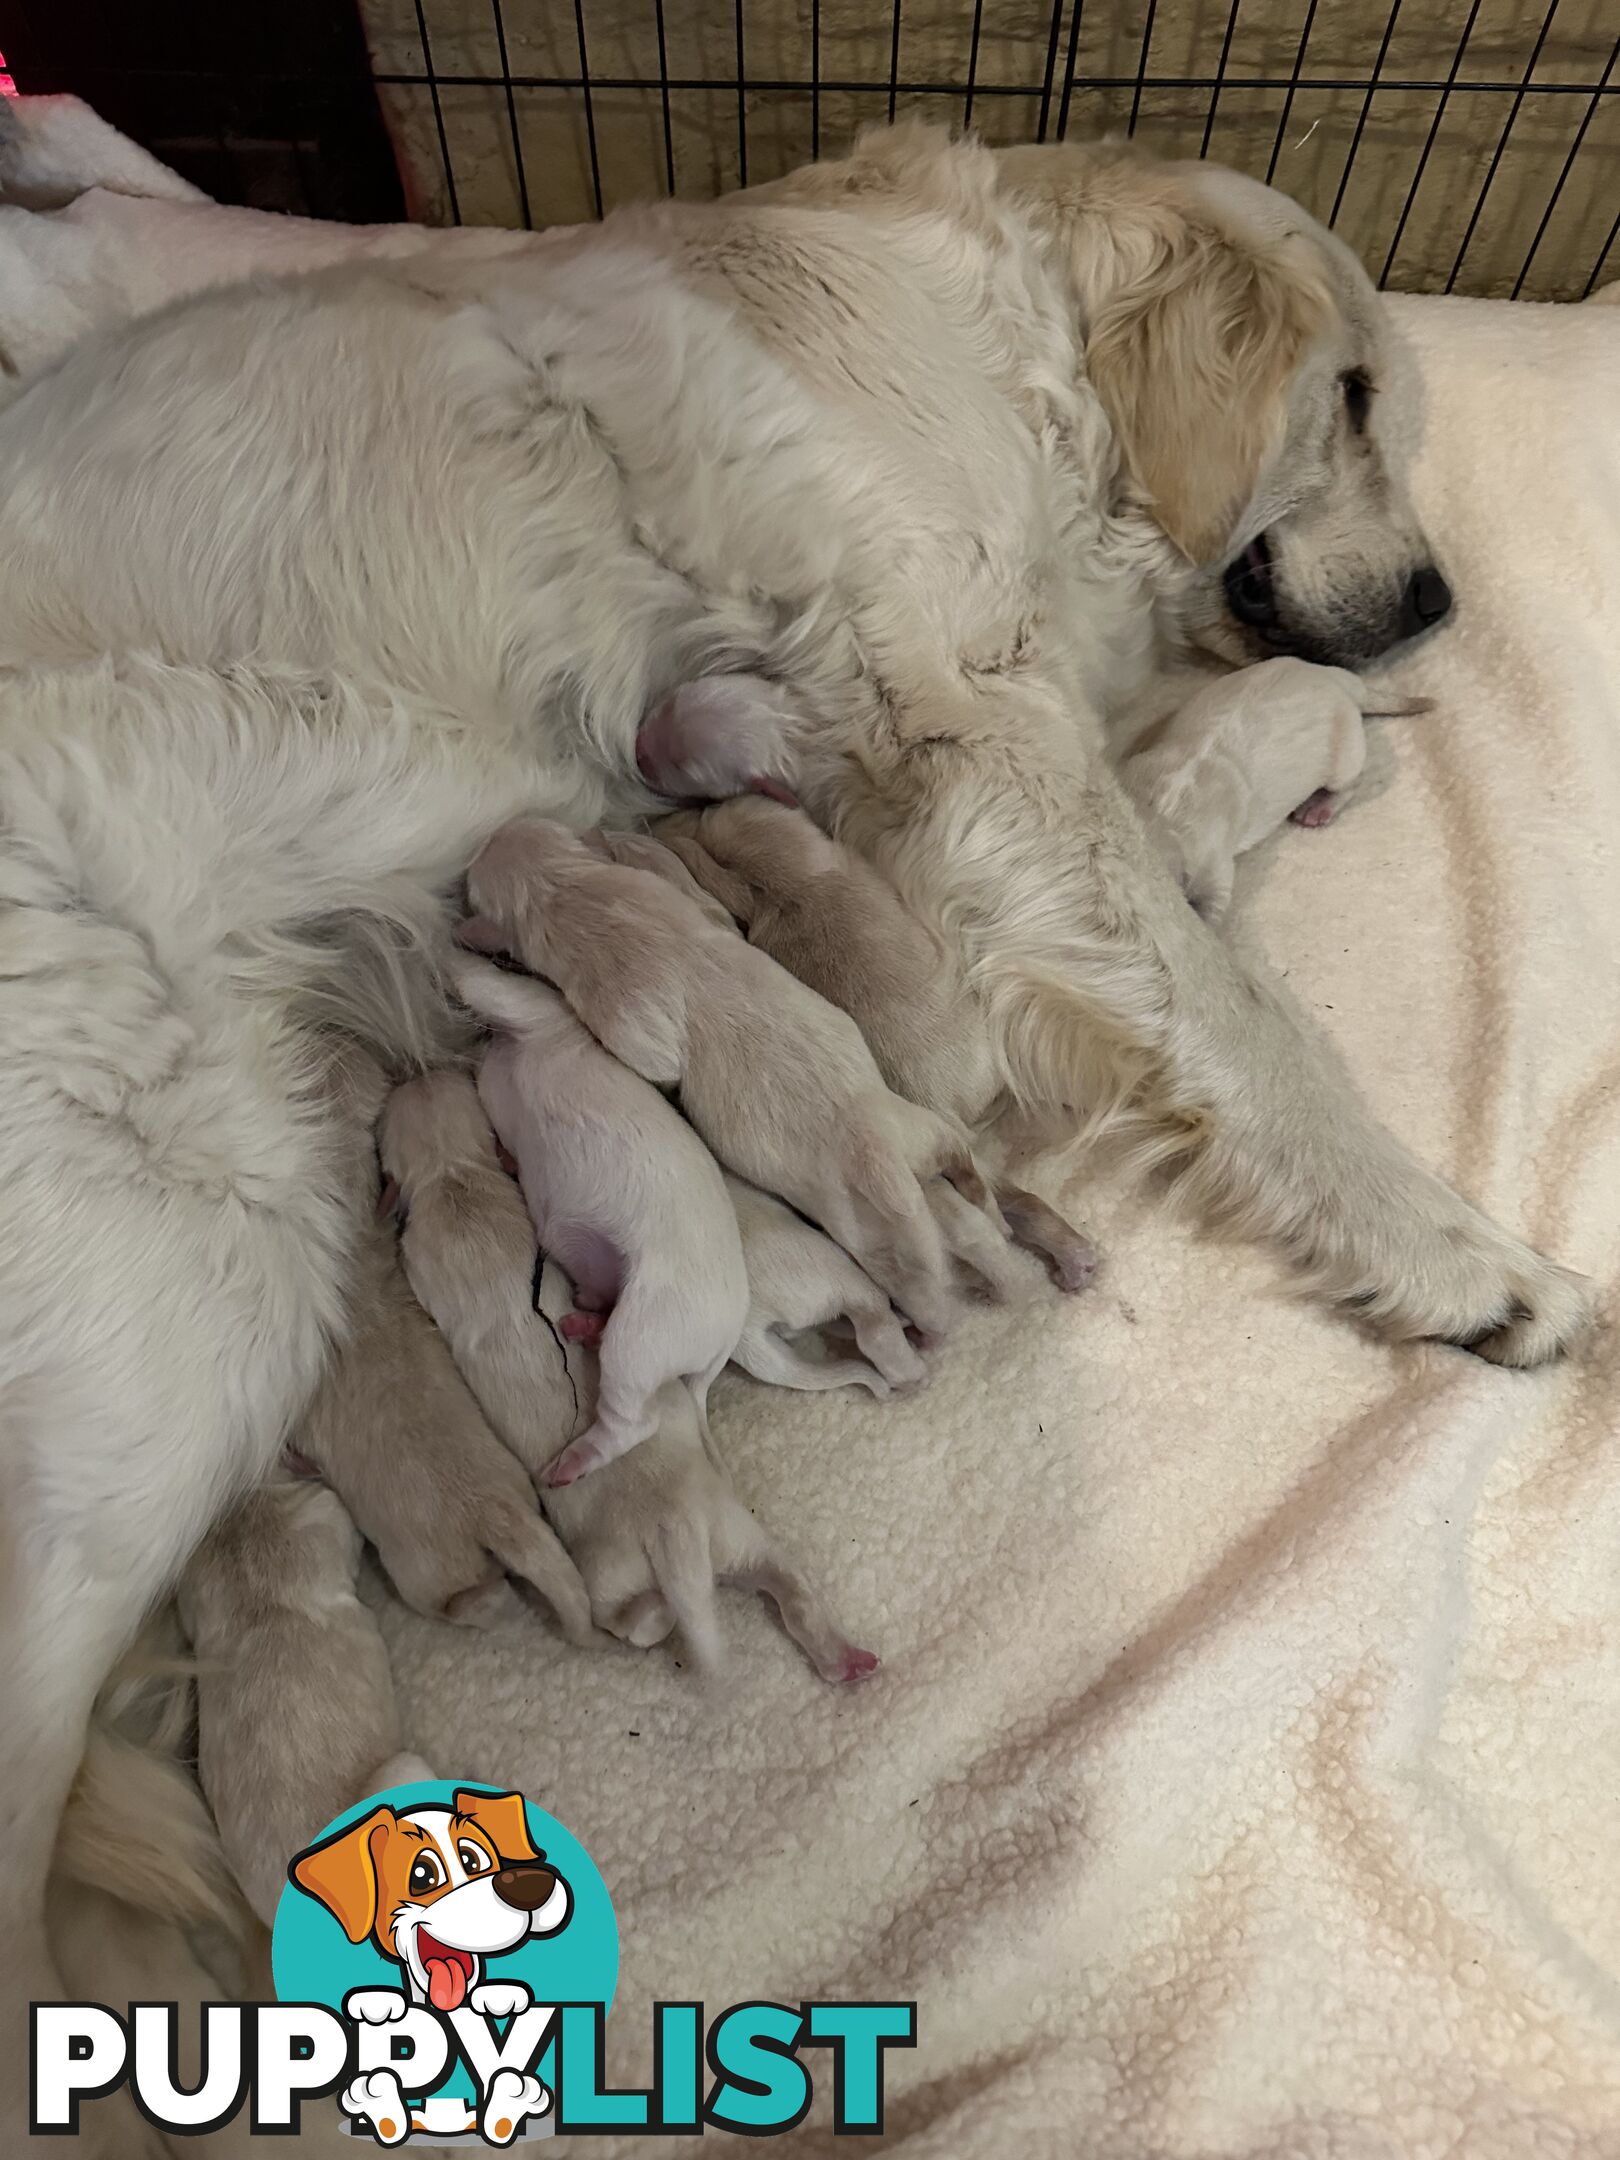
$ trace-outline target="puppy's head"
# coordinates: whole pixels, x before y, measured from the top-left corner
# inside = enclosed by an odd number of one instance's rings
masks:
[[[1130,486],[1195,572],[1185,611],[1190,636],[1230,660],[1288,654],[1358,668],[1444,618],[1452,598],[1406,496],[1399,469],[1415,428],[1416,382],[1393,347],[1380,299],[1353,255],[1284,196],[1217,165],[1160,162],[1125,150],[1061,146],[1004,153],[1005,168],[1051,230],[1076,291],[1088,376],[1111,420]]]
[[[372,1941],[406,1970],[416,1995],[444,2011],[457,2009],[480,1979],[485,1958],[510,1951],[532,1935],[552,1935],[567,1923],[572,1903],[568,1885],[531,1842],[521,1795],[456,1791],[451,1806],[420,1806],[400,1814],[382,1805],[348,1829],[295,1857],[290,1879],[334,1914],[351,1942]]]
[[[528,817],[513,820],[494,834],[471,864],[467,876],[467,889],[473,915],[505,928],[522,925],[552,881],[567,870],[594,859],[575,833],[555,819]]]
[[[469,1167],[494,1167],[497,1162],[497,1143],[469,1073],[443,1069],[419,1076],[395,1089],[389,1098],[378,1129],[378,1144],[385,1176],[394,1182],[404,1203],[427,1181],[451,1171]]]

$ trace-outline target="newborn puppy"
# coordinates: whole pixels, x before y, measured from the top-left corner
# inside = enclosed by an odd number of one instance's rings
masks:
[[[637,869],[604,863],[574,835],[553,821],[530,818],[507,827],[488,844],[468,874],[475,916],[459,935],[476,948],[508,950],[560,987],[579,1018],[613,1055],[657,1087],[679,1088],[685,1112],[716,1155],[740,1176],[783,1197],[829,1232],[922,1328],[942,1334],[956,1312],[950,1255],[958,1255],[1002,1296],[1017,1284],[998,1221],[964,1199],[944,1180],[976,1178],[963,1128],[890,1093],[855,1024],[752,946],[720,930],[668,883]]]
[[[704,889],[678,854],[660,843],[659,839],[647,833],[600,829],[580,835],[585,845],[602,859],[649,871],[668,882],[704,911],[705,915],[721,929],[735,933],[737,925],[723,904]]]
[[[988,1027],[959,960],[944,939],[908,906],[888,880],[854,851],[824,834],[804,813],[756,796],[741,796],[700,812],[680,813],[660,821],[655,833],[679,858],[695,882],[722,904],[752,943],[856,1021],[888,1086],[911,1101],[972,1128],[988,1119],[1001,1089]]]
[[[748,1316],[748,1290],[737,1226],[717,1165],[695,1133],[646,1081],[608,1054],[549,986],[484,963],[463,961],[455,978],[462,999],[498,1032],[480,1070],[477,1089],[496,1132],[517,1159],[523,1195],[543,1248],[568,1272],[581,1310],[607,1316],[600,1333],[601,1385],[595,1420],[551,1465],[544,1482],[560,1486],[642,1444],[658,1427],[654,1398],[670,1379],[689,1383],[701,1426],[709,1387],[730,1358]],[[575,842],[580,857],[604,878],[633,880],[662,896],[669,889],[644,874],[604,864]],[[703,928],[691,904],[669,894]]]
[[[679,802],[715,801],[751,791],[790,805],[794,802],[795,734],[803,718],[794,700],[781,687],[757,675],[737,674],[704,677],[676,688],[650,709],[636,737],[636,760],[643,779],[653,791]]]
[[[1430,709],[1429,699],[1391,700],[1350,672],[1284,656],[1213,680],[1183,704],[1151,746],[1127,761],[1122,777],[1146,816],[1170,835],[1188,897],[1201,914],[1215,918],[1230,900],[1236,858],[1272,833],[1288,816],[1308,826],[1324,825],[1336,814],[1339,796],[1360,776],[1366,758],[1365,718],[1409,716]]]
[[[285,1481],[267,1486],[245,1500],[213,1531],[194,1555],[177,1591],[180,1615],[197,1660],[199,1778],[218,1825],[226,1856],[252,1908],[266,1925],[272,1924],[291,1860],[337,1813],[372,1792],[433,1775],[420,1759],[403,1756],[393,1685],[381,1634],[354,1591],[362,1540],[336,1495],[317,1483]]]
[[[638,1648],[656,1645],[678,1628],[693,1662],[702,1672],[718,1669],[722,1655],[715,1595],[717,1581],[769,1597],[776,1606],[784,1627],[823,1679],[841,1685],[862,1680],[878,1667],[878,1657],[850,1642],[737,1493],[719,1459],[705,1441],[689,1389],[667,1382],[656,1397],[657,1431],[643,1446],[565,1488],[547,1488],[543,1502],[582,1571],[599,1627]],[[589,1415],[595,1385],[594,1358],[576,1343],[568,1354],[584,1417]],[[538,1300],[542,1312],[561,1319],[568,1295],[560,1271],[548,1262],[543,1269]]]
[[[738,1221],[750,1293],[748,1321],[733,1355],[734,1362],[758,1379],[798,1390],[819,1391],[855,1384],[880,1397],[925,1379],[926,1367],[908,1340],[886,1297],[843,1250],[774,1197],[728,1173],[725,1181]],[[784,1338],[826,1325],[846,1316],[862,1356],[816,1361]]]
[[[563,1342],[554,1323],[533,1308],[538,1239],[522,1195],[499,1161],[498,1144],[470,1075],[459,1071],[438,1071],[406,1083],[391,1094],[378,1131],[383,1168],[398,1197],[401,1259],[412,1290],[449,1345],[457,1367],[494,1430],[535,1481],[575,1435],[580,1404]]]
[[[352,1338],[322,1384],[291,1445],[341,1497],[405,1602],[425,1615],[488,1626],[513,1603],[502,1574],[507,1571],[528,1581],[551,1606],[566,1637],[582,1644],[592,1638],[588,1601],[576,1569],[536,1506],[535,1495],[519,1463],[493,1434],[436,1328],[412,1296],[403,1274],[391,1220],[368,1223],[357,1256]]]

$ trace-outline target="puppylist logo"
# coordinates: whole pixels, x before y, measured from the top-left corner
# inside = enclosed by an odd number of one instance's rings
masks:
[[[186,2135],[217,2129],[244,2112],[254,2135],[296,2132],[303,2103],[334,2094],[350,2135],[377,2144],[501,2148],[563,2133],[690,2135],[709,2127],[766,2136],[790,2131],[810,2112],[815,2080],[802,2050],[826,2051],[836,2131],[862,2135],[882,2131],[885,2051],[916,2044],[913,2003],[746,2002],[709,2017],[698,1999],[655,2003],[648,2086],[611,2090],[603,2078],[604,2025],[617,1981],[619,1943],[611,1899],[588,1853],[562,1824],[517,1793],[439,1782],[390,1789],[342,1815],[291,1863],[272,1938],[276,2003],[204,2005],[199,2081],[187,2090],[177,2078],[179,2009],[174,2005],[35,2004],[30,2041],[33,2133],[76,2136],[81,2108],[125,2085],[148,2121]]]

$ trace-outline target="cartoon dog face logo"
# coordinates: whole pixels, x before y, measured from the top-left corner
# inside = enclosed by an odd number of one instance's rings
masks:
[[[531,1841],[523,1798],[517,1793],[487,1794],[457,1789],[449,1806],[427,1804],[399,1813],[384,1803],[349,1828],[295,1856],[289,1871],[291,1880],[335,1915],[352,1944],[369,1940],[403,1968],[410,1998],[442,2012],[456,2011],[481,1983],[485,1959],[513,1951],[531,1937],[553,1935],[566,1925],[573,1905],[568,1884]]]

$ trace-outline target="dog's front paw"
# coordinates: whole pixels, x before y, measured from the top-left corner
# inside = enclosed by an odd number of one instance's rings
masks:
[[[1502,1230],[1455,1195],[1439,1187],[1436,1205],[1394,1223],[1384,1288],[1367,1287],[1351,1293],[1344,1302],[1364,1313],[1371,1324],[1394,1338],[1445,1341],[1499,1365],[1524,1368],[1545,1364],[1566,1352],[1588,1326],[1592,1313],[1592,1286],[1583,1277],[1547,1259]]]
[[[499,2146],[508,2145],[522,2127],[526,2118],[545,2113],[551,2106],[551,2093],[537,2077],[502,2068],[491,2080],[485,2098],[481,2123],[481,2134],[488,2143]]]
[[[514,2016],[530,2006],[533,2000],[531,1992],[520,1981],[484,1982],[470,1992],[469,2001],[474,2011],[484,2016],[503,2018]]]
[[[410,2123],[402,2088],[397,2074],[390,2070],[378,2070],[355,2079],[340,2093],[340,2106],[346,2115],[369,2124],[379,2142],[389,2146],[401,2143],[409,2135]]]
[[[1513,1368],[1528,1368],[1547,1363],[1563,1354],[1589,1325],[1593,1310],[1593,1289],[1589,1280],[1530,1251],[1528,1263],[1508,1271],[1496,1310],[1483,1319],[1479,1331],[1452,1338],[1462,1347],[1495,1364]]]
[[[376,2025],[396,2022],[404,2018],[408,2005],[406,1996],[399,1991],[387,1989],[358,1989],[350,1992],[344,2001],[344,2013],[350,2020]]]

